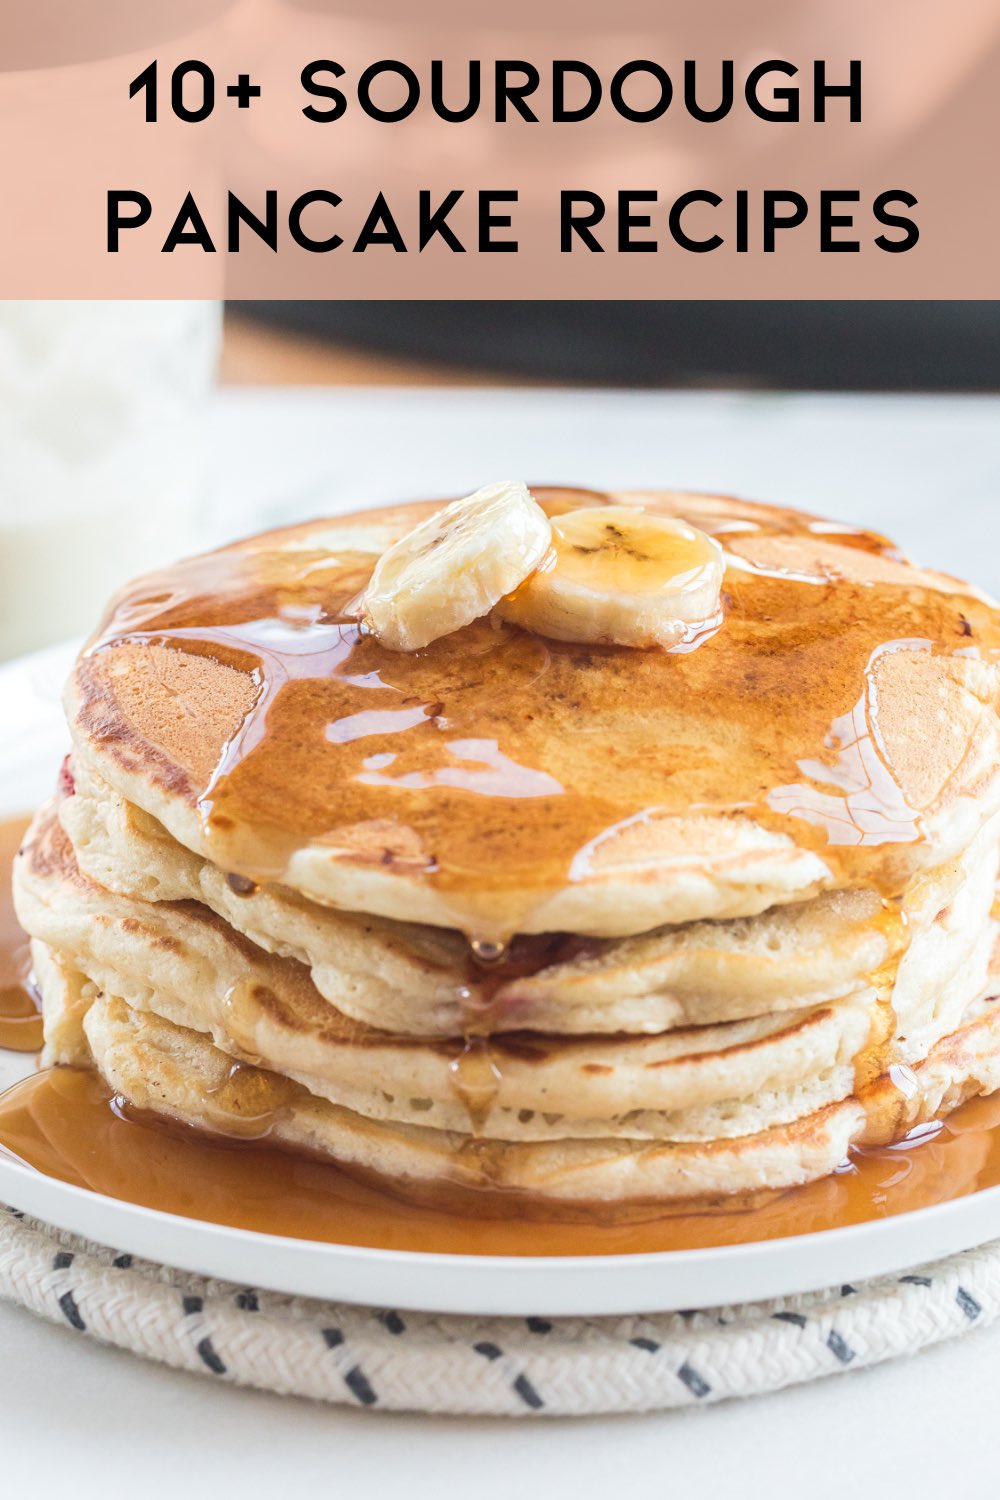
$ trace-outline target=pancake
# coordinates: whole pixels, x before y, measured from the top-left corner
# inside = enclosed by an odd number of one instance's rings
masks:
[[[208,908],[194,901],[147,902],[110,893],[81,873],[68,839],[52,808],[38,816],[17,866],[16,892],[21,921],[67,971],[84,977],[91,996],[106,995],[211,1037],[217,1047],[239,1060],[260,1063],[304,1085],[311,1093],[375,1119],[425,1125],[502,1141],[605,1137],[685,1141],[729,1138],[792,1122],[851,1095],[880,1001],[875,989],[827,1006],[724,1024],[684,1028],[665,1035],[576,1037],[517,1034],[431,1042],[374,1029],[344,1016],[319,994],[305,966],[258,950]],[[996,874],[995,840],[986,860],[969,860],[976,877],[960,881],[944,922],[930,921],[904,959],[927,983],[898,984],[892,998],[897,1036],[883,1066],[921,1059],[983,996],[996,929],[989,915]],[[50,1012],[44,979],[47,1061],[76,1063],[86,1056],[83,1001]],[[919,1010],[927,992],[933,998],[927,1015]]]
[[[898,895],[916,875],[957,857],[1000,805],[995,612],[969,585],[912,567],[883,538],[749,502],[665,493],[637,497],[647,508],[691,518],[725,546],[724,625],[695,649],[651,652],[547,642],[512,627],[482,620],[413,654],[387,653],[357,625],[354,606],[382,547],[435,508],[427,503],[275,531],[142,580],[120,596],[70,678],[66,707],[78,759],[196,855],[256,883],[275,882],[323,905],[459,930],[482,942],[507,941],[513,934],[560,931],[607,937],[634,935],[665,924],[749,916],[829,890],[861,887]],[[586,503],[637,503],[636,495],[535,491],[552,513]]]
[[[511,1190],[540,1196],[552,1207],[561,1200],[615,1203],[788,1185],[830,1172],[842,1158],[863,1114],[854,1101],[832,1106],[805,1121],[729,1142],[655,1143],[604,1138],[525,1143],[498,1142],[431,1128],[375,1120],[312,1095],[304,1086],[254,1066],[237,1066],[203,1034],[180,1027],[149,1012],[132,1011],[122,1000],[98,997],[87,1010],[84,1025],[91,1056],[100,1073],[134,1108],[239,1139],[261,1139],[378,1174],[402,1193],[440,1185]]]
[[[690,924],[682,928],[662,928],[627,942],[568,943],[557,936],[532,944],[515,944],[509,965],[498,974],[469,964],[468,944],[458,933],[322,908],[278,883],[246,888],[176,843],[159,823],[74,762],[74,795],[60,800],[59,812],[82,870],[106,889],[141,900],[199,900],[261,948],[308,964],[318,991],[348,1014],[373,1025],[420,1035],[454,1035],[473,1019],[479,1030],[550,1029],[561,1033],[669,1030],[674,1026],[788,1010],[849,996],[868,986],[868,975],[889,958],[890,941],[875,892],[835,892],[743,922]]]
[[[478,1034],[533,1030],[568,1036],[590,1033],[654,1033],[687,1026],[778,1015],[852,997],[870,1000],[873,976],[896,956],[892,916],[873,891],[832,892],[752,918],[660,929],[640,937],[582,947],[554,939],[534,948],[514,946],[512,968],[525,964],[526,972],[486,976],[468,961],[467,949],[457,934],[355,916],[307,903],[285,887],[269,885],[241,896],[216,868],[179,847],[154,820],[90,779],[77,779],[74,795],[59,802],[59,815],[71,838],[78,867],[98,886],[136,900],[198,901],[262,949],[306,964],[319,993],[355,1021],[415,1036],[453,1036],[472,1026]],[[982,983],[991,937],[990,913],[997,871],[997,828],[988,824],[962,859],[923,878],[905,900],[905,949],[891,998],[899,1021],[901,1060],[911,1060],[959,1020],[952,996],[960,1003]]]
[[[101,997],[88,1008],[84,1025],[93,1060],[104,1078],[136,1109],[243,1139],[261,1138],[390,1179],[397,1192],[423,1195],[435,1187],[489,1188],[539,1196],[550,1213],[575,1203],[637,1204],[795,1185],[828,1174],[844,1159],[850,1142],[863,1127],[864,1111],[854,1099],[830,1106],[792,1124],[732,1140],[690,1143],[655,1143],[614,1140],[496,1143],[426,1128],[377,1122],[311,1095],[302,1086],[253,1066],[237,1067],[204,1036],[156,1016],[131,1010],[123,1001]],[[959,1031],[944,1039],[915,1071],[921,1088],[911,1101],[898,1094],[894,1134],[957,1108],[962,1101],[1000,1086],[1000,1006],[993,1001]]]
[[[849,1002],[782,1017],[684,1029],[666,1036],[578,1038],[513,1034],[490,1043],[458,1037],[433,1043],[380,1031],[348,1019],[319,995],[303,965],[258,951],[209,910],[192,902],[145,903],[110,894],[80,874],[65,834],[51,813],[41,815],[17,868],[18,907],[46,954],[89,983],[88,994],[107,993],[191,1029],[209,1033],[217,1046],[238,1059],[259,1062],[304,1084],[311,1092],[366,1115],[507,1139],[539,1139],[596,1135],[688,1139],[739,1134],[800,1115],[847,1096],[854,1083],[853,1059],[866,1042],[870,1024],[867,1004]],[[42,978],[47,1009],[45,1062],[78,1063],[86,1057],[81,1002],[52,1013]],[[472,1068],[487,1063],[487,1087],[477,1091],[463,1063],[472,1045]]]

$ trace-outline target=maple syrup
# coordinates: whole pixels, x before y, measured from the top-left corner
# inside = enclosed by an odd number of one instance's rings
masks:
[[[204,766],[191,772],[206,845],[216,866],[253,883],[280,877],[295,851],[315,839],[346,848],[366,830],[385,829],[385,847],[362,855],[436,888],[460,928],[481,944],[500,946],[530,927],[531,908],[584,875],[610,834],[661,816],[742,814],[820,854],[842,885],[865,885],[898,896],[913,872],[907,848],[924,838],[920,817],[908,804],[882,746],[878,682],[897,650],[992,657],[999,640],[994,610],[979,596],[923,581],[881,536],[765,509],[744,518],[737,507],[691,517],[724,547],[724,622],[678,649],[650,651],[550,641],[495,621],[481,620],[414,653],[388,652],[352,614],[373,562],[358,552],[331,553],[306,534],[282,550],[280,535],[196,558],[138,583],[118,598],[78,669],[82,729],[99,740],[108,723],[105,654],[132,648],[136,683],[126,671],[114,680],[142,717],[144,646],[185,672],[202,657],[232,669],[233,725],[202,730]],[[579,493],[536,491],[552,514],[581,503]],[[857,577],[836,575],[845,556],[856,558]]]
[[[31,981],[31,963],[28,936],[19,925],[14,911],[11,890],[10,870],[30,820],[22,817],[0,824],[0,1048],[22,1052],[37,1052],[42,1044],[42,1023],[38,996]]]
[[[209,1222],[295,1238],[400,1250],[500,1255],[603,1255],[699,1248],[764,1241],[862,1223],[950,1201],[1000,1183],[1000,1095],[968,1103],[942,1123],[922,1127],[903,1143],[880,1149],[854,1149],[840,1170],[807,1186],[675,1205],[633,1204],[624,1220],[597,1203],[565,1209],[557,1221],[550,1206],[519,1195],[434,1185],[425,1203],[403,1199],[389,1185],[255,1141],[211,1136],[132,1111],[91,1071],[59,1068],[40,1072],[0,1095],[0,1152],[50,1177],[116,1199]]]
[[[466,1033],[460,1053],[449,1063],[449,1073],[454,1091],[465,1107],[473,1136],[480,1135],[500,1091],[502,1080],[502,1072],[491,1050],[488,1038],[474,1033]]]

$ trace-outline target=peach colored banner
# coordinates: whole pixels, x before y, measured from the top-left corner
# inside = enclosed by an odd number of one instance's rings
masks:
[[[0,22],[0,295],[5,297],[660,298],[994,298],[1000,295],[1000,196],[993,187],[1000,134],[1000,0],[604,0],[511,0],[502,7],[473,7],[464,0],[356,0],[171,0],[171,4],[10,0]]]

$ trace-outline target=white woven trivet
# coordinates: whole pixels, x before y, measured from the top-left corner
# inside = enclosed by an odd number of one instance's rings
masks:
[[[907,1354],[992,1321],[1000,1311],[1000,1241],[900,1275],[776,1301],[683,1313],[607,1318],[475,1318],[368,1309],[285,1296],[191,1275],[115,1253],[0,1206],[0,1295],[87,1337],[214,1379],[334,1403],[375,1409],[517,1416],[574,1415],[658,1410],[757,1394]]]

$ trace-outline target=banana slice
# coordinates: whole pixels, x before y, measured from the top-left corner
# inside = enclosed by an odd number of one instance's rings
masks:
[[[601,506],[569,512],[552,519],[553,547],[538,569],[497,608],[502,617],[538,634],[565,641],[647,647],[677,645],[693,624],[705,622],[717,613],[724,566],[721,548],[710,536],[680,520],[650,514],[639,508]]]
[[[382,555],[361,600],[361,616],[383,646],[399,651],[415,651],[485,615],[535,569],[551,545],[551,523],[521,481],[501,481],[450,504],[408,533]]]

